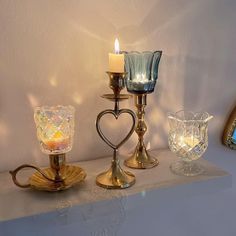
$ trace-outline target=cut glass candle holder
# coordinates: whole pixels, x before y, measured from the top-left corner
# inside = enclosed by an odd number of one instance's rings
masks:
[[[200,164],[196,162],[203,154],[206,150],[208,146],[208,121],[213,118],[206,112],[199,112],[195,113],[188,111],[181,110],[175,113],[169,113],[168,118],[170,129],[168,139],[169,146],[171,151],[176,154],[179,160],[172,164],[170,168],[175,174],[189,176],[195,176],[203,173],[205,171]]]

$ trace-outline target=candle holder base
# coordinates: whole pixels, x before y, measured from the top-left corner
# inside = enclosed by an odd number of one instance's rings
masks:
[[[118,160],[114,160],[113,159],[112,164],[109,170],[98,175],[96,179],[96,184],[101,187],[109,189],[122,189],[127,188],[131,186],[135,183],[135,176],[131,173],[122,169],[121,168]]]
[[[31,188],[38,190],[40,190],[52,192],[65,190],[79,183],[85,179],[86,175],[83,169],[78,166],[68,165],[66,165],[61,171],[61,173],[64,179],[63,181],[56,182],[52,182],[44,178],[39,172],[35,172],[29,179],[29,183]],[[50,167],[42,170],[47,176],[53,178],[54,174],[54,172]]]
[[[204,173],[204,168],[199,164],[195,161],[185,162],[187,161],[185,161],[180,160],[175,162],[170,165],[170,169],[174,174],[184,176],[196,176],[201,174]]]
[[[13,181],[18,187],[25,188],[30,188],[38,190],[48,191],[52,192],[64,190],[69,188],[76,184],[77,184],[84,180],[86,176],[86,174],[84,170],[78,166],[66,165],[66,161],[65,154],[57,154],[55,155],[49,155],[50,167],[43,169],[41,169],[33,165],[24,164],[20,166],[14,170],[10,172]],[[17,179],[17,173],[24,168],[29,168],[37,170],[29,178],[28,183],[24,184],[20,183]]]
[[[138,143],[138,144],[132,156],[124,161],[124,164],[128,167],[136,169],[145,169],[152,168],[158,165],[159,164],[158,160],[150,155],[149,154],[146,149],[145,146]]]

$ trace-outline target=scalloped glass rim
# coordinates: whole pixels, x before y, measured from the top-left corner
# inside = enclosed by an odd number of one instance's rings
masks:
[[[207,122],[214,117],[207,112],[199,111],[200,112],[195,112],[187,110],[180,110],[176,112],[168,112],[167,115],[169,119],[174,119],[183,122],[197,122],[195,121],[202,122]],[[189,114],[189,119],[185,118],[187,114],[188,116]]]
[[[155,87],[157,79],[158,79],[158,68],[160,60],[162,55],[162,51],[160,50],[157,50],[153,51],[131,51],[129,52],[125,51],[121,52],[124,54],[125,58],[125,71],[127,72],[126,87],[128,92],[135,94],[146,94],[154,92]],[[145,80],[143,80],[144,78],[145,76]],[[141,76],[140,78],[138,77]]]
[[[161,50],[156,50],[154,51],[141,51],[143,52],[139,51],[121,51],[121,54],[153,54],[158,53],[162,54],[163,51]]]
[[[42,106],[39,106],[35,107],[34,111],[37,112],[48,111],[52,111],[52,110],[56,112],[59,111],[63,110],[64,111],[69,111],[74,113],[75,112],[75,108],[73,106],[69,105],[59,105],[51,106],[46,105]]]

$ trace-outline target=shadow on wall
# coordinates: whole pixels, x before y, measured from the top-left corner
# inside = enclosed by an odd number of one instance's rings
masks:
[[[214,116],[214,119],[211,121],[209,129],[210,144],[215,145],[221,145],[221,138],[227,116],[234,105],[236,100],[235,93],[236,55],[235,57],[236,47],[235,43],[236,37],[236,29],[231,27],[235,21],[235,15],[234,10],[236,6],[236,1],[230,1],[223,2],[218,0],[214,5],[212,1],[207,1],[204,7],[201,11],[192,13],[192,17],[187,24],[189,28],[195,21],[199,23],[194,25],[194,30],[185,45],[185,68],[184,83],[185,87],[184,94],[184,105],[187,109],[204,110],[208,112]]]
[[[141,7],[141,21],[138,25],[136,20],[134,25],[130,24],[120,29],[120,33],[124,38],[125,43],[126,41],[126,46],[133,48],[134,47],[140,50],[139,46],[146,43],[148,38],[152,37],[153,35],[158,34],[162,31],[162,28],[168,27],[169,24],[175,24],[175,20],[182,19],[184,14],[194,7],[195,5],[200,3],[200,1],[197,3],[193,1],[183,0],[175,1],[168,0],[164,1],[153,1],[149,5],[149,11],[143,14]],[[163,44],[158,42],[156,46],[158,45],[158,48],[153,48],[153,50],[160,50],[160,44]]]

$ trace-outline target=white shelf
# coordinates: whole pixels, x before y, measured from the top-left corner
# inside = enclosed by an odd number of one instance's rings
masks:
[[[2,225],[7,222],[25,217],[24,221],[28,219],[40,219],[45,223],[45,219],[57,217],[66,213],[69,218],[74,219],[75,214],[81,214],[81,207],[86,206],[87,213],[83,212],[84,215],[89,214],[89,206],[101,201],[115,199],[120,199],[124,198],[130,202],[130,207],[134,204],[133,198],[142,198],[146,195],[161,196],[166,200],[173,192],[176,197],[181,197],[193,195],[210,193],[230,187],[232,183],[232,178],[227,172],[202,159],[200,162],[206,170],[204,175],[193,177],[188,177],[173,175],[169,169],[169,165],[177,159],[169,150],[162,150],[151,153],[157,156],[160,163],[158,167],[146,170],[140,170],[128,169],[136,175],[136,184],[130,188],[123,190],[105,190],[95,185],[95,178],[97,174],[105,170],[110,166],[111,158],[106,158],[77,163],[87,172],[87,176],[85,182],[66,191],[54,193],[42,192],[29,189],[23,189],[19,188],[13,184],[11,177],[9,173],[0,173],[0,221]],[[21,175],[26,178],[30,174],[27,170]],[[103,214],[101,211],[99,214]]]

